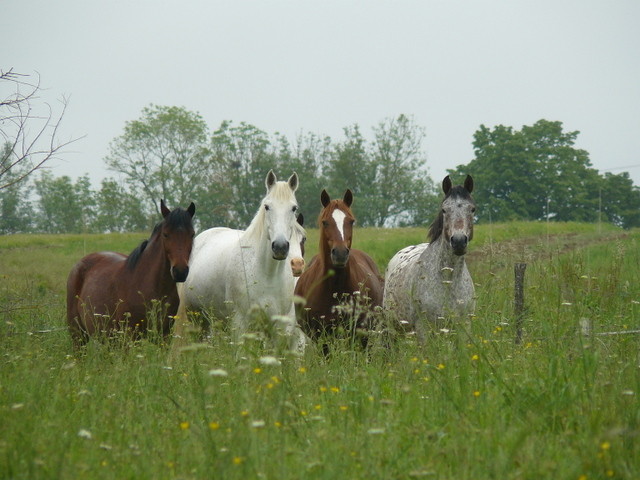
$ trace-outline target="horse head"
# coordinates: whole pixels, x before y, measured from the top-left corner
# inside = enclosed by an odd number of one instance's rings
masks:
[[[164,219],[161,225],[160,239],[162,243],[166,256],[170,264],[170,272],[173,279],[177,282],[184,282],[189,272],[189,262],[195,233],[193,228],[192,219],[195,213],[195,205],[192,201],[187,209],[179,208],[171,210],[166,206],[164,200],[161,200],[161,212]]]
[[[324,207],[320,214],[319,221],[321,248],[328,251],[331,261],[334,267],[341,268],[345,267],[349,259],[349,253],[351,248],[352,238],[352,231],[355,218],[352,213],[350,207],[353,201],[353,195],[350,189],[347,189],[342,200],[331,200],[325,189],[321,194],[321,202]]]
[[[305,266],[304,254],[305,250],[306,232],[303,227],[304,221],[304,216],[300,213],[296,217],[297,224],[294,229],[294,233],[290,247],[289,255],[293,277],[299,277],[302,273]]]
[[[264,226],[271,244],[272,256],[275,260],[285,260],[289,254],[290,242],[297,224],[296,222],[298,210],[298,206],[295,193],[298,187],[298,177],[296,173],[292,174],[288,181],[279,181],[271,169],[266,178],[265,183],[267,190],[267,194],[262,202],[262,213],[264,217]]]
[[[445,197],[441,204],[441,210],[434,224],[430,227],[429,234],[431,241],[435,241],[440,235],[444,236],[445,241],[449,242],[454,254],[460,256],[465,254],[469,242],[473,237],[473,225],[475,210],[475,203],[471,195],[473,188],[473,178],[468,174],[463,185],[453,186],[450,178],[447,174],[443,181],[442,186]]]

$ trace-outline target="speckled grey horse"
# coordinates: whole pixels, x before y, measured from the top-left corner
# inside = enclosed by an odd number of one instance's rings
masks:
[[[461,320],[465,322],[475,307],[474,286],[464,258],[468,244],[473,236],[473,224],[475,204],[471,194],[473,187],[473,179],[468,174],[463,185],[453,186],[449,176],[444,177],[442,185],[445,196],[441,204],[441,209],[436,219],[429,228],[428,235],[430,242],[407,247],[399,251],[390,261],[386,271],[385,287],[383,303],[385,309],[407,330],[415,330],[420,342],[424,342],[426,332],[433,329],[439,329]]]

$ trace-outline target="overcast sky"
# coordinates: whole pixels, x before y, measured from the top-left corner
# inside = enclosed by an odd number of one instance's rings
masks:
[[[0,69],[40,75],[44,99],[59,109],[57,102],[63,95],[70,97],[61,132],[61,140],[84,136],[53,167],[54,176],[89,174],[96,185],[103,176],[114,175],[103,166],[112,139],[122,134],[125,122],[139,118],[142,108],[150,104],[181,106],[200,113],[212,131],[224,120],[250,123],[270,134],[280,131],[291,139],[300,132],[311,132],[341,140],[343,127],[356,123],[369,139],[372,127],[387,118],[406,113],[427,131],[424,145],[430,174],[438,183],[449,169],[473,160],[472,138],[479,126],[509,125],[517,129],[541,119],[563,122],[565,131],[580,131],[577,146],[588,150],[594,168],[628,172],[640,186],[640,0],[433,1],[429,0],[309,1],[243,0],[174,1],[0,0]],[[6,85],[0,95],[6,97]]]

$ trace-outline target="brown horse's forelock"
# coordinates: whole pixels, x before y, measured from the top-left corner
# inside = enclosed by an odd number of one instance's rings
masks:
[[[350,208],[342,200],[336,199],[335,200],[331,200],[329,204],[320,211],[317,222],[319,228],[323,227],[322,226],[322,221],[331,217],[334,211],[338,209],[345,211],[349,216],[353,217],[353,214]]]
[[[191,216],[186,209],[180,208],[176,208],[170,212],[168,216],[161,222],[155,225],[149,239],[144,241],[131,252],[126,261],[126,265],[128,269],[134,269],[148,244],[150,240],[159,235],[162,225],[166,224],[170,229],[175,230],[184,229],[186,230],[192,227],[192,220]]]
[[[432,243],[436,241],[442,234],[444,225],[444,216],[441,208],[437,217],[429,227],[428,234],[428,240]],[[462,185],[452,187],[441,203],[441,205],[450,197],[456,198],[456,197],[474,202],[471,195]]]

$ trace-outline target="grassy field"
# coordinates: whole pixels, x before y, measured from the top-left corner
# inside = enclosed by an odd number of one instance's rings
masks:
[[[266,347],[250,335],[242,345],[232,345],[227,332],[216,329],[210,342],[193,348],[171,363],[162,341],[118,342],[111,347],[93,341],[82,355],[75,353],[64,325],[66,273],[83,254],[99,250],[131,251],[146,235],[0,236],[0,478],[191,479],[211,478],[318,479],[376,478],[491,479],[640,479],[640,334],[640,265],[639,231],[623,231],[607,225],[511,223],[477,226],[467,260],[477,286],[477,312],[470,327],[435,336],[422,348],[409,336],[397,337],[391,347],[376,340],[367,354],[338,339],[327,359],[311,347],[302,358]],[[383,272],[388,259],[403,246],[426,240],[426,229],[357,229],[353,246],[371,253]],[[513,264],[526,261],[524,335],[521,344],[514,343]],[[316,249],[317,231],[309,230],[307,261]],[[588,325],[590,335],[580,333]]]

